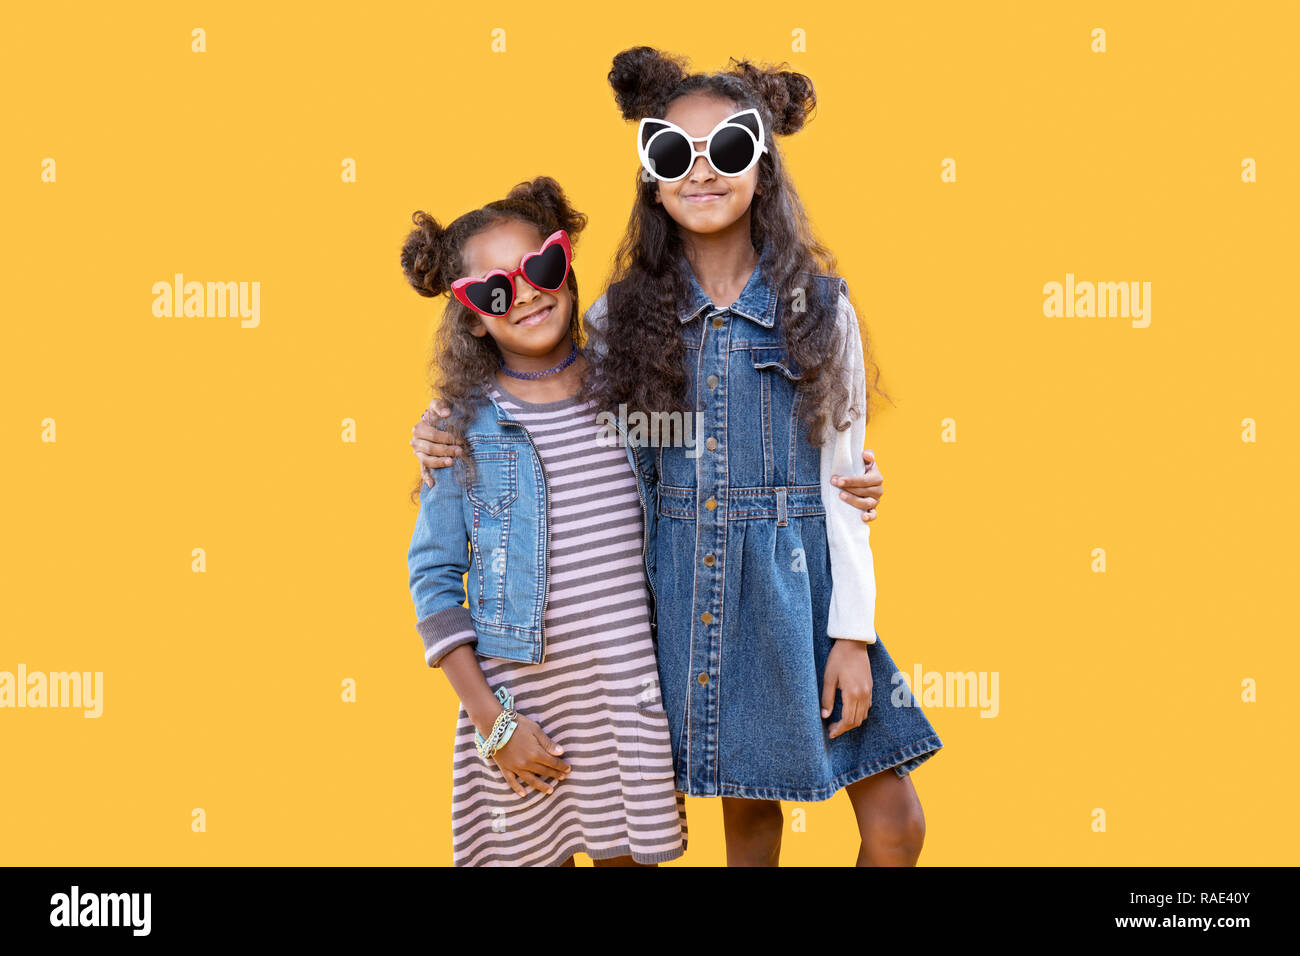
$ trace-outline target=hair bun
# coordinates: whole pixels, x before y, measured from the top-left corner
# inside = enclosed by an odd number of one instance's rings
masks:
[[[568,199],[559,183],[550,176],[539,176],[530,181],[518,184],[508,193],[507,200],[530,202],[543,211],[550,224],[549,231],[563,229],[569,236],[571,243],[576,243],[578,236],[586,227],[588,217],[574,208]]]
[[[732,58],[735,65],[729,72],[755,91],[767,107],[772,117],[772,132],[779,135],[786,135],[800,131],[816,108],[816,93],[811,79],[804,74],[784,69],[786,63],[775,67],[757,65],[748,60],[738,61]]]
[[[420,294],[427,297],[435,297],[448,291],[450,287],[444,280],[442,275],[445,259],[444,229],[433,216],[423,211],[416,211],[411,218],[417,227],[408,234],[401,251],[401,264],[403,272],[414,289]]]
[[[661,113],[667,96],[687,77],[686,58],[665,54],[649,46],[638,46],[619,52],[614,58],[608,78],[624,120],[636,120]]]

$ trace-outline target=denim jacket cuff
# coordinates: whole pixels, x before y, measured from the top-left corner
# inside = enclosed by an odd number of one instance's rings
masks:
[[[439,666],[442,658],[457,646],[475,643],[477,639],[469,609],[458,605],[437,611],[418,621],[416,627],[424,643],[426,662],[433,667]]]

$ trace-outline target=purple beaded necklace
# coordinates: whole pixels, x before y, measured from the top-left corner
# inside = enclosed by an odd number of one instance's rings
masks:
[[[560,363],[549,369],[531,372],[522,372],[510,369],[506,365],[503,357],[500,361],[500,369],[507,375],[521,379],[540,379],[557,373],[566,368],[574,362],[578,354],[577,343],[573,341],[571,353]]]

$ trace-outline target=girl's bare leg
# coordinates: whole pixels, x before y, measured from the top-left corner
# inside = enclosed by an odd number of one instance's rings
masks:
[[[728,866],[779,866],[779,857],[784,821],[779,801],[722,797],[724,827]]]
[[[630,855],[604,859],[597,859],[593,860],[593,865],[597,867],[639,867],[643,866],[656,867],[657,863],[645,864],[637,863]]]
[[[900,777],[891,768],[853,783],[845,788],[852,803],[859,828],[861,841],[856,866],[914,866],[920,854],[925,834],[925,820],[920,801],[909,775]]]

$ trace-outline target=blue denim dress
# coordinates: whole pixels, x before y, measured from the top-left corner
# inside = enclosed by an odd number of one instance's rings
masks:
[[[832,642],[826,632],[831,592],[831,571],[820,479],[820,454],[798,417],[796,376],[783,347],[778,296],[765,280],[770,242],[740,296],[730,308],[715,308],[690,272],[690,299],[680,311],[690,393],[704,418],[695,458],[679,445],[654,448],[659,482],[651,573],[657,595],[657,647],[661,686],[675,757],[677,790],[692,795],[799,801],[823,801],[848,784],[890,768],[905,776],[940,749],[943,743],[913,698],[896,692],[895,665],[879,636],[869,650],[874,684],[872,702],[865,722],[831,741],[827,730],[842,714],[840,694],[828,719],[820,717],[822,678]],[[834,304],[842,279],[816,275],[808,292]],[[804,562],[788,559],[801,551]],[[900,695],[910,706],[895,706]]]

